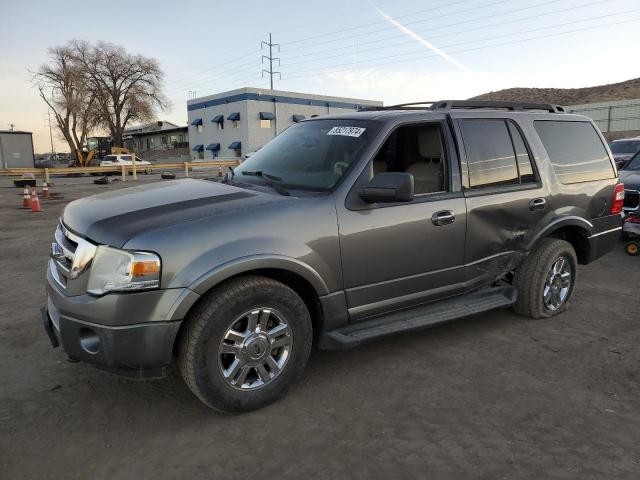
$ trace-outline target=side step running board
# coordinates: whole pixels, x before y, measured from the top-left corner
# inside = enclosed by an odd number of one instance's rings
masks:
[[[517,290],[510,286],[485,288],[473,293],[405,310],[398,311],[371,319],[351,324],[336,330],[325,332],[321,335],[319,345],[320,349],[343,349],[352,348],[390,335],[423,329],[454,320],[459,318],[513,305],[517,298]]]

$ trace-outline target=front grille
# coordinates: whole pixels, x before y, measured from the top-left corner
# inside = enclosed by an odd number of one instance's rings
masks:
[[[625,190],[624,205],[624,210],[638,210],[640,206],[640,192],[636,190]]]
[[[50,269],[52,276],[58,285],[65,291],[69,289],[71,283],[77,278],[86,270],[94,256],[96,249],[95,245],[69,232],[60,222],[56,229],[54,237],[55,241],[52,246],[50,265]]]

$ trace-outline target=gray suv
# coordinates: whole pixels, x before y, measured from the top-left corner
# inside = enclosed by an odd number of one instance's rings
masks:
[[[610,251],[620,236],[624,190],[607,144],[593,122],[584,116],[566,114],[561,107],[539,104],[444,101],[430,104],[410,104],[309,119],[293,125],[228,174],[222,181],[186,179],[128,188],[70,202],[64,211],[56,231],[48,268],[48,306],[41,310],[45,328],[54,346],[61,344],[68,356],[132,378],[162,377],[174,361],[190,389],[209,407],[223,412],[240,412],[261,407],[277,399],[303,372],[313,344],[324,349],[349,348],[393,334],[417,330],[492,309],[509,307],[530,318],[550,318],[566,309],[576,282],[577,264],[586,264]]]

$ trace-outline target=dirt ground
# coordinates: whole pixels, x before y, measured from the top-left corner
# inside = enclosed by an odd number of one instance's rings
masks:
[[[7,178],[0,181],[0,479],[180,479],[280,478],[589,479],[640,479],[640,347],[640,258],[627,257],[620,248],[594,264],[581,268],[571,310],[551,321],[537,321],[521,318],[509,311],[492,312],[415,334],[402,335],[350,351],[313,351],[304,377],[283,400],[262,410],[238,416],[214,415],[191,394],[175,372],[166,380],[139,382],[121,379],[81,363],[69,363],[60,349],[52,349],[39,320],[39,308],[45,304],[45,268],[55,223],[64,205],[75,198],[101,191],[130,186],[130,182],[95,187],[86,179],[74,179],[71,185],[52,187],[57,199],[43,202],[45,213],[38,214],[20,210],[20,191],[10,187]]]

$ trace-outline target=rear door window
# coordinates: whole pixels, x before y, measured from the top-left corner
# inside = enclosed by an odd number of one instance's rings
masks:
[[[554,170],[561,183],[566,184],[614,178],[615,174],[610,158],[594,126],[590,122],[570,121],[538,120],[534,122],[534,126],[547,152]]]
[[[520,183],[515,151],[506,122],[501,119],[464,119],[460,123],[467,160],[470,188],[490,187],[519,184]]]

